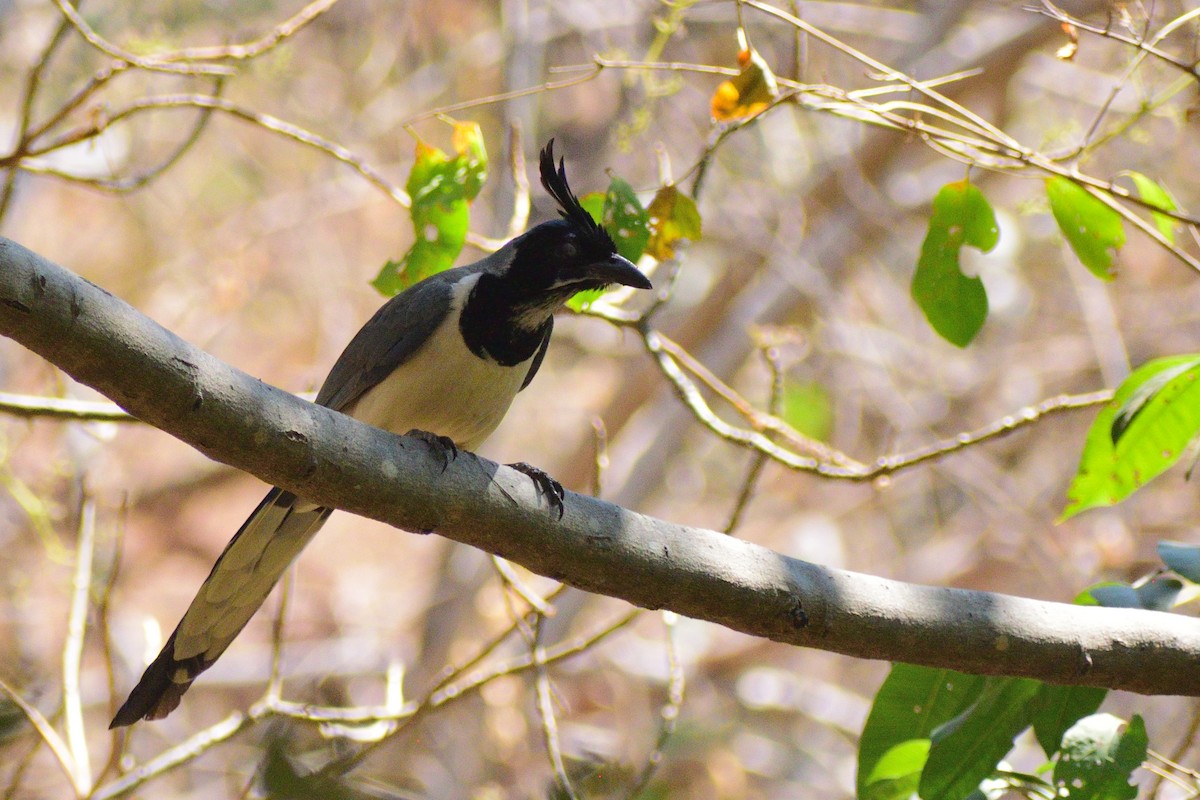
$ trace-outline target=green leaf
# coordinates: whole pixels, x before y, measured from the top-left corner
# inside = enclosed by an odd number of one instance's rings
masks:
[[[589,193],[579,198],[582,206],[611,236],[619,254],[635,263],[645,251],[650,238],[650,215],[641,204],[631,186],[623,180],[614,176],[606,193]],[[590,290],[577,293],[566,304],[575,311],[581,311],[605,293],[605,290]]]
[[[876,772],[877,765],[893,748],[913,740],[928,740],[937,727],[956,716],[976,699],[986,680],[981,676],[906,664],[896,663],[876,695],[870,714],[860,738],[856,784],[858,797],[867,797],[870,792],[880,791],[879,798],[890,798],[890,787],[901,786],[900,779],[887,768],[888,777]],[[878,774],[884,785],[874,789],[871,776]]]
[[[1067,493],[1068,501],[1060,518],[1060,522],[1088,508],[1113,505],[1121,501],[1176,462],[1200,429],[1200,387],[1196,379],[1200,372],[1200,355],[1190,354],[1157,359],[1140,366],[1121,385],[1110,402],[1100,411],[1089,430],[1076,474]]]
[[[1055,176],[1046,179],[1046,191],[1054,218],[1071,247],[1084,265],[1095,275],[1104,280],[1112,280],[1115,275],[1113,258],[1125,242],[1125,235],[1120,215],[1079,185],[1064,177]]]
[[[1095,712],[1106,696],[1108,690],[1100,687],[1068,686],[1043,684],[1031,702],[1032,723],[1036,737],[1048,757],[1052,757],[1060,748],[1064,734],[1078,720]]]
[[[406,185],[411,201],[410,216],[415,236],[414,244],[400,260],[387,262],[372,283],[382,294],[391,296],[416,283],[453,265],[465,243],[469,222],[469,204],[477,195],[486,179],[487,159],[480,130],[475,123],[455,123],[454,144],[456,155],[452,158],[439,149],[418,141],[416,157]]]
[[[1160,541],[1157,545],[1158,554],[1166,566],[1193,583],[1200,583],[1200,545],[1194,545],[1170,541]]]
[[[636,263],[645,251],[650,238],[650,215],[638,199],[631,185],[619,177],[613,177],[605,195],[601,223],[616,243],[618,253],[632,262]]]
[[[989,678],[977,701],[967,710],[934,732],[929,758],[921,777],[919,793],[922,800],[959,800],[973,791],[996,770],[998,764],[1011,749],[1016,736],[1029,726],[1032,715],[1032,701],[1042,685],[1037,680],[1009,678]]]
[[[1141,173],[1130,171],[1129,174],[1135,185],[1141,199],[1153,206],[1168,211],[1176,211],[1177,207],[1174,201],[1163,187],[1148,177]],[[1174,230],[1176,223],[1172,217],[1152,210],[1151,215],[1159,231],[1169,243],[1175,244]]]
[[[904,741],[889,748],[875,763],[865,781],[865,792],[859,794],[860,800],[906,800],[914,795],[919,784],[920,776],[926,762],[930,746],[930,740],[925,738]]]
[[[1064,736],[1061,754],[1054,771],[1055,786],[1068,792],[1065,796],[1075,800],[1131,800],[1137,796],[1137,788],[1128,783],[1133,771],[1138,768],[1146,757],[1148,742],[1143,720],[1136,714],[1128,724],[1111,714],[1101,713],[1084,718],[1071,727]]]
[[[788,381],[783,388],[781,413],[783,420],[800,433],[819,441],[827,441],[832,430],[834,409],[832,398],[823,386],[817,383],[799,383]]]
[[[932,326],[943,338],[960,347],[965,347],[976,335],[987,317],[988,305],[985,287],[979,277],[968,277],[962,272],[959,257],[962,247],[967,244],[987,253],[997,244],[999,233],[994,212],[978,188],[964,180],[944,185],[934,199],[929,226],[912,281],[911,294]]]
[[[674,185],[667,185],[658,191],[647,209],[651,233],[646,249],[651,256],[660,261],[668,260],[675,257],[675,244],[682,239],[696,241],[701,238],[701,219],[694,201],[686,195],[681,193]]]

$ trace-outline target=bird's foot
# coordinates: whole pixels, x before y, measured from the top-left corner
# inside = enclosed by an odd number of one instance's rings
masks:
[[[539,495],[545,497],[552,511],[557,510],[558,519],[562,519],[564,512],[563,501],[565,497],[565,492],[561,484],[547,473],[539,468],[524,462],[520,462],[507,465],[526,475],[532,480]]]
[[[414,429],[407,432],[406,436],[416,438],[426,443],[430,450],[441,455],[443,460],[442,473],[446,470],[451,462],[457,458],[458,449],[455,443],[450,438],[419,429]]]

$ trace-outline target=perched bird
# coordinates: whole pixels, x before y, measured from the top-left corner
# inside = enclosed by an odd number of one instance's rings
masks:
[[[498,427],[516,394],[528,385],[540,367],[551,336],[554,314],[575,292],[618,284],[649,290],[652,283],[629,261],[618,254],[613,240],[582,207],[568,185],[561,158],[556,169],[552,140],[540,154],[541,183],[560,208],[561,219],[541,223],[478,262],[439,273],[410,287],[384,304],[347,345],[319,391],[315,402],[391,432],[419,434],[451,459],[458,448],[474,450]],[[194,679],[217,660],[255,613],[288,566],[322,526],[334,509],[310,503],[283,489],[273,488],[229,542],[173,633],[114,718],[110,727],[126,726],[142,719],[161,719],[175,709]],[[545,474],[524,464],[516,466],[528,474],[561,510],[562,488]]]

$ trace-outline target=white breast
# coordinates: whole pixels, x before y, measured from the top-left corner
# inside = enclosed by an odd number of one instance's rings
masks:
[[[491,360],[477,356],[466,347],[457,325],[458,313],[479,276],[473,273],[454,285],[451,312],[426,343],[406,362],[344,410],[349,416],[401,435],[417,429],[448,437],[463,449],[474,450],[493,432],[504,416],[527,375],[531,359],[511,367],[503,367]]]

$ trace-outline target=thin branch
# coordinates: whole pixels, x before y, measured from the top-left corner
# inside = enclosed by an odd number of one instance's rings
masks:
[[[0,413],[6,413],[17,417],[58,419],[74,421],[127,422],[141,422],[115,404],[105,401],[88,401],[14,394],[0,391]]]
[[[17,691],[0,677],[0,693],[8,697],[18,708],[26,719],[35,729],[41,738],[49,747],[71,784],[76,797],[81,798],[87,795],[87,787],[80,782],[70,749],[39,710],[27,702]]]
[[[114,650],[111,623],[111,608],[112,594],[119,572],[128,517],[128,496],[122,502],[113,540],[113,547],[101,592],[97,602],[97,622],[102,648],[108,696],[107,717],[111,719],[117,711],[118,694],[114,664]],[[118,772],[127,739],[117,729],[110,732],[110,746],[109,755],[94,784],[99,785],[111,774]]]
[[[543,739],[552,768],[562,792],[571,800],[579,800],[579,796],[575,790],[566,769],[562,754],[554,705],[554,700],[547,666],[545,660],[545,650],[541,643],[541,639],[544,627],[544,616],[538,616],[534,629],[534,634],[530,645],[535,671],[535,684],[536,688],[535,703],[538,715],[541,720]]]
[[[371,165],[348,149],[305,129],[276,117],[251,110],[220,97],[198,94],[146,96],[134,101],[103,119],[73,130],[48,143],[30,151],[30,155],[37,155],[95,137],[112,124],[127,118],[150,110],[191,108],[216,110],[320,151],[350,166],[401,206],[407,207],[412,204],[406,192],[389,181]],[[28,170],[75,180],[80,178],[43,166],[23,165]]]
[[[235,711],[223,720],[191,736],[183,742],[167,750],[110,783],[97,788],[88,800],[111,800],[137,789],[148,781],[158,777],[177,767],[190,763],[217,745],[229,740],[257,722],[257,718]]]
[[[192,47],[157,55],[159,61],[181,61],[188,62],[222,60],[249,60],[260,56],[275,48],[307,26],[332,8],[339,0],[314,0],[294,15],[258,38],[246,43],[229,45]]]
[[[1035,423],[1049,415],[1103,404],[1112,398],[1112,390],[1104,390],[1078,395],[1059,395],[1026,407],[986,425],[908,452],[879,456],[868,466],[853,461],[854,466],[844,466],[801,455],[778,446],[758,430],[746,430],[729,424],[716,415],[707,403],[698,387],[681,369],[664,343],[665,337],[657,331],[647,330],[643,337],[643,342],[664,375],[675,388],[677,394],[701,424],[721,438],[762,453],[790,469],[817,474],[823,477],[862,482],[869,482],[931,460],[938,459],[985,441],[1002,437]],[[773,423],[765,425],[770,416],[757,416],[757,422],[763,425],[762,430],[772,430]]]
[[[686,686],[685,672],[679,657],[676,639],[676,626],[679,616],[669,611],[662,611],[661,616],[665,630],[665,642],[668,671],[666,702],[660,710],[660,727],[655,743],[646,763],[635,782],[625,795],[631,800],[636,800],[654,777],[663,759],[666,746],[676,729],[684,698]]]
[[[506,587],[526,602],[528,606],[536,611],[539,615],[551,617],[555,615],[555,609],[547,603],[545,599],[517,573],[511,563],[498,556],[492,556],[492,562]]]
[[[1026,10],[1072,25],[1080,30],[1123,43],[1153,56],[1195,78],[1200,78],[1200,72],[1196,64],[1183,61],[1158,48],[1157,43],[1187,21],[1200,13],[1200,9],[1193,9],[1175,20],[1159,32],[1151,44],[1143,39],[1117,32],[1108,27],[1102,28],[1070,15],[1047,0],[1042,0],[1042,7],[1026,6]]]
[[[514,185],[513,209],[507,232],[507,238],[512,239],[521,234],[527,227],[531,208],[530,189],[526,168],[520,124],[515,119],[510,127],[510,138],[509,159]]]
[[[152,58],[146,58],[128,51],[106,40],[90,27],[77,10],[68,0],[53,0],[65,18],[91,46],[108,56],[128,63],[141,69],[149,71],[191,75],[234,75],[236,71],[226,66],[188,63],[172,63]]]
[[[75,783],[87,794],[93,785],[83,714],[83,707],[80,686],[80,672],[91,593],[95,536],[95,503],[84,488],[81,506],[72,597],[62,656],[63,668],[63,699],[66,740],[76,771]]]

